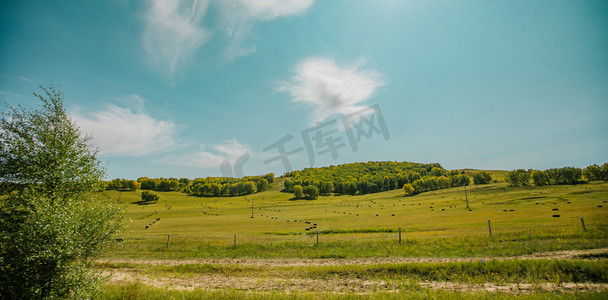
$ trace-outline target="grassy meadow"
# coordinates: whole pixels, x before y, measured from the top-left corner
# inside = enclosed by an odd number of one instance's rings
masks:
[[[399,298],[420,299],[513,299],[602,299],[608,296],[608,182],[598,182],[570,186],[508,187],[502,179],[503,171],[492,171],[497,183],[466,187],[470,210],[466,208],[464,187],[453,188],[404,197],[401,190],[354,196],[322,196],[315,200],[293,200],[293,194],[281,192],[283,179],[278,179],[272,190],[241,197],[196,197],[177,192],[157,192],[161,198],[156,204],[140,204],[140,192],[105,191],[99,196],[127,204],[128,226],[121,234],[115,247],[105,252],[95,265],[113,277],[99,297],[105,299],[387,299]],[[565,256],[533,257],[544,253],[571,253]],[[586,249],[598,249],[584,254],[575,254]],[[580,217],[584,218],[586,230],[582,227]],[[489,234],[488,219],[493,233]]]
[[[128,205],[128,227],[123,233],[117,247],[104,254],[105,258],[153,258],[164,259],[241,257],[264,258],[333,258],[406,256],[411,257],[492,257],[523,255],[537,252],[608,247],[608,183],[600,182],[570,186],[508,187],[503,183],[467,187],[467,196],[471,210],[466,209],[464,188],[454,188],[405,197],[400,190],[357,196],[323,196],[316,200],[290,200],[294,195],[280,192],[282,183],[280,179],[272,190],[248,196],[211,198],[190,196],[177,192],[158,192],[160,199],[156,204],[138,205],[140,192],[105,191],[101,195]],[[582,227],[580,217],[584,217],[586,232]],[[319,230],[319,245],[316,244],[316,230]],[[403,240],[398,244],[399,226]],[[167,249],[167,235],[171,235],[170,245]],[[491,223],[492,235],[489,234],[488,219]],[[234,248],[235,235],[238,244]]]

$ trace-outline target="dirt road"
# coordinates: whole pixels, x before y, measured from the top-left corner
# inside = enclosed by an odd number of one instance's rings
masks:
[[[494,283],[469,283],[426,281],[416,282],[383,280],[379,279],[366,279],[336,276],[328,279],[305,278],[301,277],[285,278],[275,275],[258,277],[248,274],[235,276],[221,273],[177,275],[173,273],[169,275],[163,275],[137,272],[137,268],[115,266],[111,269],[103,272],[110,277],[111,282],[119,284],[138,282],[145,285],[180,290],[207,289],[207,290],[230,289],[257,291],[283,291],[287,292],[300,291],[315,291],[337,293],[348,293],[369,294],[379,291],[395,292],[408,287],[438,289],[448,291],[475,292],[497,292],[517,294],[527,293],[535,291],[544,291],[568,293],[581,292],[595,292],[608,290],[608,283],[541,283],[537,284],[527,283],[516,284],[512,283],[498,284]],[[478,261],[482,258],[405,258],[393,257],[389,258],[318,259],[218,259],[172,260],[116,259],[97,260],[98,263],[118,264],[123,263],[147,265],[173,266],[195,264],[226,265],[257,266],[265,266],[269,268],[287,266],[322,266],[345,265],[365,265],[399,263],[433,263]],[[561,251],[511,257],[493,258],[485,258],[486,261],[493,260],[575,259],[582,255],[608,253],[608,248],[601,249]]]

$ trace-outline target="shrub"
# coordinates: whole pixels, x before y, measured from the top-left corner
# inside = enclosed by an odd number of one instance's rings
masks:
[[[404,192],[405,196],[411,195],[414,194],[415,191],[414,186],[413,188],[411,184],[404,184],[403,187]]]
[[[144,203],[155,203],[159,200],[159,196],[156,194],[152,192],[145,190],[144,190],[141,195],[141,198]]]

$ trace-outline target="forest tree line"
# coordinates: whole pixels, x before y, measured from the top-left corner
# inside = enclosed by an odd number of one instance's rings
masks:
[[[604,163],[601,167],[596,164],[590,165],[583,169],[572,167],[555,168],[547,169],[542,171],[529,169],[529,170],[520,169],[509,172],[505,176],[505,180],[509,186],[528,186],[532,184],[536,186],[555,185],[570,185],[584,183],[588,181],[600,181],[598,180],[608,181],[608,163]]]
[[[120,179],[116,179],[105,182],[105,190],[114,190],[133,191],[137,190],[164,191],[179,191],[196,196],[210,197],[247,195],[267,190],[273,186],[275,178],[273,172],[262,176],[250,176],[241,178],[221,177],[213,177],[199,178],[192,180],[185,178],[155,178],[141,177],[136,180]]]
[[[319,195],[329,195],[330,193],[350,195],[360,195],[404,188],[407,184],[411,194],[415,194],[433,190],[466,185],[470,185],[471,177],[463,171],[445,169],[438,163],[425,164],[408,162],[368,162],[366,163],[355,163],[319,168],[309,168],[299,171],[288,172],[284,176],[289,178],[284,182],[284,192],[294,193],[294,198],[314,199]],[[492,179],[488,172],[483,171],[472,175],[475,184],[483,184],[490,183]]]
[[[293,193],[295,199],[315,199],[320,195],[328,195],[332,193],[343,195],[360,195],[398,189],[402,189],[407,196],[430,191],[463,186],[485,184],[496,182],[487,171],[467,172],[460,170],[447,170],[437,163],[426,164],[407,162],[365,162],[318,168],[311,168],[285,173],[284,192]],[[274,174],[270,173],[262,176],[251,176],[242,178],[216,177],[199,178],[192,180],[185,178],[154,178],[142,177],[137,180],[117,179],[106,182],[106,189],[123,190],[181,191],[192,195],[206,197],[224,197],[248,195],[271,188],[275,180]],[[608,181],[608,162],[600,166],[594,164],[583,169],[571,167],[556,168],[543,170],[521,169],[508,172],[504,177],[509,186],[526,186],[563,185],[583,183],[587,181],[601,180]]]

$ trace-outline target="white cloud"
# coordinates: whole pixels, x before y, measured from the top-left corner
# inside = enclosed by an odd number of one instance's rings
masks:
[[[197,50],[209,41],[212,31],[219,31],[227,40],[227,48],[223,51],[227,59],[231,60],[257,51],[255,45],[247,46],[245,45],[250,38],[253,26],[258,22],[271,20],[281,17],[296,15],[303,13],[313,4],[314,0],[219,0],[213,2],[219,13],[218,20],[213,29],[205,28],[203,25],[211,0],[149,0],[150,5],[144,14],[145,27],[143,38],[143,45],[151,60],[160,70],[165,71],[172,75],[180,71],[191,61]]]
[[[364,102],[375,96],[378,88],[385,84],[381,79],[382,75],[374,70],[361,70],[361,61],[351,66],[340,67],[333,60],[317,57],[313,57],[304,60],[296,66],[291,82],[282,83],[276,90],[290,94],[293,102],[301,102],[313,107],[312,124],[322,121],[335,114],[348,114],[367,107]]]
[[[24,81],[32,83],[37,83],[37,81],[26,77],[24,76],[18,76],[17,78]]]
[[[257,19],[264,20],[269,20],[284,16],[296,15],[304,12],[313,4],[314,0],[235,0],[238,2],[248,15]]]
[[[143,156],[150,154],[168,151],[176,148],[179,143],[176,138],[178,126],[170,121],[157,120],[146,114],[143,110],[143,100],[135,95],[134,97],[142,106],[138,108],[124,108],[109,104],[103,110],[87,114],[82,114],[78,112],[71,114],[75,122],[80,127],[82,132],[92,134],[93,138],[93,143],[100,148],[100,154],[107,155]]]
[[[205,145],[201,145],[200,151],[193,153],[180,156],[172,156],[165,161],[170,161],[181,165],[193,167],[207,168],[220,167],[223,162],[227,159],[233,164],[241,155],[252,152],[249,146],[245,144],[240,144],[234,137],[233,139],[224,141],[220,144],[211,146],[210,152]]]
[[[210,32],[201,25],[209,4],[209,0],[150,0],[150,6],[144,15],[145,25],[143,40],[144,47],[153,63],[162,70],[171,74],[175,73],[190,61],[194,53],[203,45],[207,42],[210,36]]]
[[[256,22],[272,20],[281,17],[296,15],[303,13],[313,4],[314,0],[223,0],[217,2],[222,13],[222,29],[229,39],[230,43],[226,52],[227,58],[234,59],[252,53],[256,51],[255,45],[246,47],[245,44],[251,35],[251,31]]]
[[[144,111],[144,99],[132,94],[130,98],[122,100],[129,103],[130,107],[121,107],[108,103],[104,109],[96,112],[83,114],[79,110],[70,114],[83,133],[92,134],[93,144],[99,148],[102,155],[115,155],[135,157],[164,153],[158,161],[166,164],[203,168],[209,168],[220,167],[227,158],[232,165],[244,154],[252,153],[249,145],[239,143],[236,138],[224,141],[216,145],[200,145],[200,150],[182,154],[188,145],[193,145],[192,141],[183,141],[177,137],[180,126],[170,121],[156,120]]]

